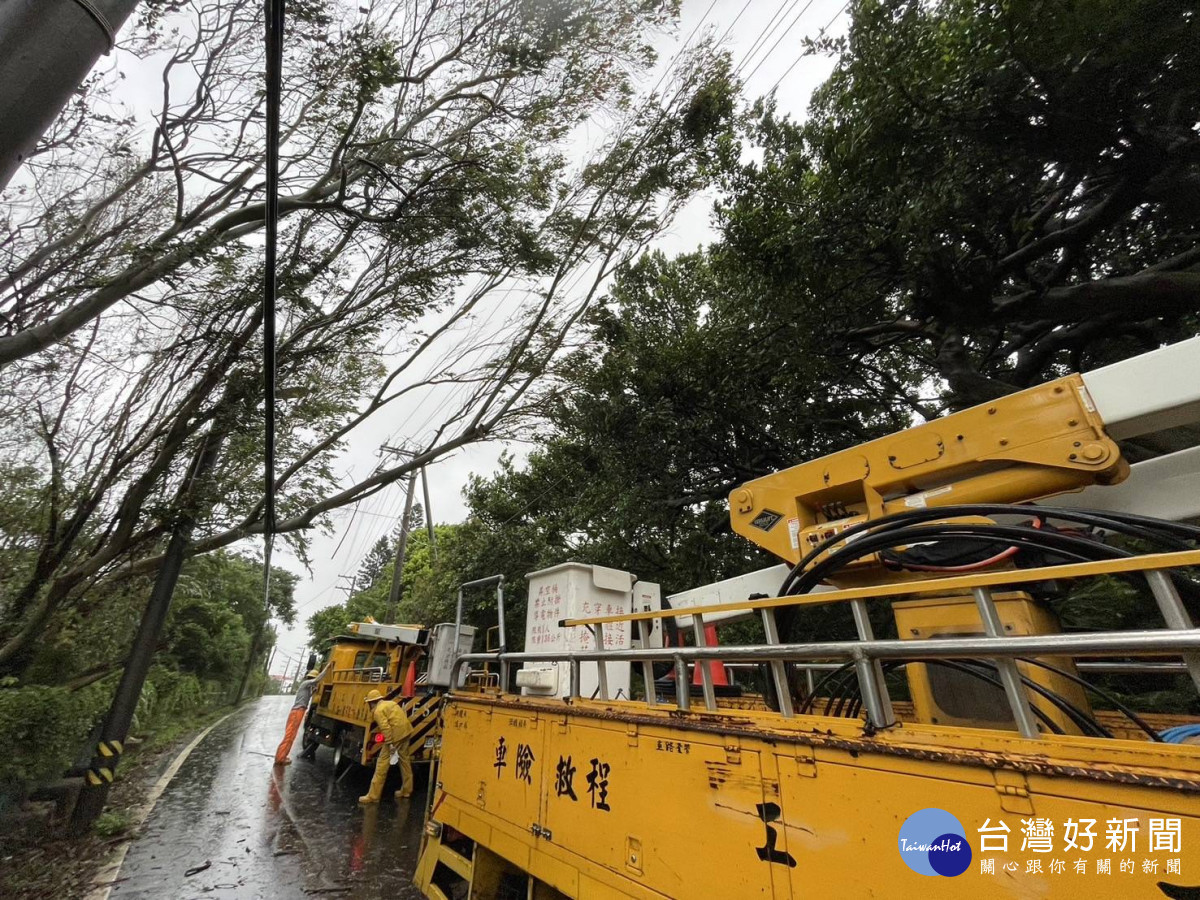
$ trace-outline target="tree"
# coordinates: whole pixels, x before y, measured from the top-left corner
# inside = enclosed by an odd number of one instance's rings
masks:
[[[820,351],[820,329],[777,308],[756,277],[729,254],[691,253],[670,260],[655,252],[622,269],[610,292],[586,318],[586,339],[553,368],[556,392],[526,465],[519,467],[506,457],[495,475],[473,479],[467,491],[470,518],[439,544],[439,562],[412,581],[411,603],[449,615],[457,583],[501,572],[506,575],[509,641],[524,633],[525,573],[572,559],[624,569],[674,592],[769,565],[774,562],[730,529],[726,495],[742,482],[903,427],[910,413],[890,408],[889,396],[873,391],[870,380]],[[490,597],[473,598],[472,624],[495,624]]]
[[[172,608],[158,650],[157,665],[215,683],[224,694],[235,688],[245,665],[253,636],[261,630],[269,612],[264,607],[262,562],[236,553],[220,551],[187,561],[182,572]],[[37,646],[24,676],[29,682],[44,684],[67,684],[77,688],[106,677],[124,666],[130,637],[151,588],[149,578],[128,579],[108,588],[89,591],[81,603],[58,613]],[[289,625],[294,619],[294,590],[298,576],[277,567],[273,568],[270,616]],[[260,660],[271,647],[259,647]]]
[[[388,534],[380,537],[371,548],[360,567],[356,577],[356,583],[365,587],[372,585],[385,573],[390,573],[396,554],[396,540],[393,534]]]
[[[758,108],[750,133],[763,157],[731,173],[722,207],[724,246],[769,279],[775,300],[808,320],[821,315],[831,350],[886,380],[897,352],[919,367],[950,406],[970,405],[1068,371],[1100,365],[1196,333],[1200,306],[1200,203],[1200,55],[1194,8],[1162,0],[1043,0],[1027,3],[974,0],[856,0],[848,37],[816,47],[841,53],[833,75],[816,93],[802,123],[780,117],[769,100]],[[935,397],[897,389],[895,393],[932,417],[944,407]]]
[[[614,269],[653,236],[684,197],[700,184],[730,110],[724,64],[704,45],[677,62],[663,94],[631,103],[633,79],[654,57],[643,35],[674,15],[674,2],[532,0],[434,4],[380,3],[361,16],[344,3],[293,3],[286,59],[280,269],[278,529],[303,559],[306,530],[326,524],[327,512],[370,496],[411,471],[471,441],[510,434],[538,404],[538,376]],[[227,548],[264,530],[260,484],[261,271],[253,241],[263,216],[259,6],[249,0],[194,0],[150,9],[127,44],[133,53],[164,61],[162,111],[147,134],[134,117],[113,116],[113,83],[96,79],[67,118],[74,135],[52,132],[30,168],[38,189],[14,182],[1,252],[6,275],[0,281],[0,455],[7,469],[36,469],[39,527],[26,576],[0,587],[0,670],[22,673],[35,639],[52,616],[92,590],[155,571],[174,521],[188,508],[198,520],[192,555]],[[352,431],[401,403],[424,398],[438,410],[426,423],[409,423],[415,456],[356,479],[338,476],[332,465]],[[572,165],[565,151],[592,116],[618,117],[610,138],[584,166]],[[504,327],[487,325],[503,309]]]

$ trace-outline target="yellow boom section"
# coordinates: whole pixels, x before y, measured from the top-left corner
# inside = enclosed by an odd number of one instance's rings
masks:
[[[910,509],[976,503],[1027,502],[1096,484],[1114,484],[1126,478],[1130,469],[1115,442],[1107,435],[1081,377],[1073,375],[748,482],[729,495],[732,529],[782,559],[794,563],[823,540],[852,525]]]

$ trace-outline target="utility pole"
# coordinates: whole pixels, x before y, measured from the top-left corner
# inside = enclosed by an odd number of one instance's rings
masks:
[[[436,563],[437,557],[437,548],[435,531],[431,509],[428,484],[425,467],[423,465],[420,470],[423,492],[425,520],[433,559]]]
[[[264,635],[269,625],[270,619],[269,592],[270,566],[269,559],[271,555],[267,554],[264,563],[264,580],[266,599],[264,603],[264,621],[255,629],[248,655],[235,697],[234,704],[238,705],[243,702],[253,669],[255,659],[259,653]]]
[[[97,741],[96,753],[92,759],[72,815],[71,829],[78,834],[85,833],[104,807],[133,717],[163,629],[180,571],[185,560],[195,522],[194,490],[198,482],[205,478],[215,464],[223,440],[210,430],[175,497],[182,508],[175,522],[147,604],[143,612],[131,651]]]
[[[392,623],[396,615],[402,584],[402,572],[406,554],[412,508],[418,471],[414,470],[408,479],[405,502],[393,571],[388,603],[384,617],[385,623]],[[413,455],[408,450],[383,445],[379,454],[388,453],[400,456]]]
[[[345,591],[347,595],[347,601],[351,598],[357,590],[358,573],[351,575],[340,574],[336,577],[339,579],[346,579],[350,582],[349,586],[345,585],[335,585],[336,590]]]
[[[137,0],[5,0],[0,3],[0,127],[0,190],[5,187],[102,54],[113,50],[116,33],[139,4]]]

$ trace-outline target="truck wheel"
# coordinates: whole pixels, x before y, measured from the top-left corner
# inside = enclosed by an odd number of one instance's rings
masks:
[[[315,758],[316,751],[321,744],[317,736],[308,730],[305,730],[301,736],[302,755],[310,759]]]

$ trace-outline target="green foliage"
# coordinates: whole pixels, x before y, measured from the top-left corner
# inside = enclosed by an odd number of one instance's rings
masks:
[[[689,254],[670,260],[654,253],[622,271],[605,302],[587,318],[589,341],[555,368],[559,388],[526,466],[519,469],[506,459],[493,477],[473,480],[466,493],[472,514],[444,551],[451,565],[459,552],[475,577],[502,570],[508,578],[516,629],[509,625],[510,636],[523,634],[524,573],[571,558],[628,570],[672,592],[768,565],[772,562],[729,528],[726,494],[742,482],[903,427],[908,418],[875,393],[854,368],[821,351],[821,323],[778,308],[762,293],[759,278],[723,252]],[[441,597],[453,586],[441,583]]]
[[[759,271],[777,303],[803,313],[824,306],[830,347],[886,374],[897,351],[949,389],[950,405],[967,404],[1032,384],[1070,368],[1091,367],[1196,333],[1200,300],[1195,233],[1200,223],[1200,53],[1195,9],[1167,0],[1039,0],[1035,2],[857,0],[848,39],[824,45],[840,53],[834,73],[815,95],[803,123],[780,118],[769,100],[758,107],[748,136],[762,151],[730,173],[721,207],[725,249],[739,256],[748,270]]]
[[[128,831],[132,826],[133,822],[131,813],[126,809],[105,811],[97,817],[93,825],[93,831],[102,838],[109,838],[121,835]]]
[[[91,592],[85,604],[56,616],[39,644],[22,681],[7,679],[9,687],[0,687],[0,794],[16,796],[29,786],[61,774],[83,746],[87,733],[106,711],[151,587],[149,579],[136,579]],[[131,734],[173,733],[179,726],[190,727],[201,715],[232,703],[244,672],[253,638],[264,622],[261,562],[225,551],[188,560],[182,572],[154,664],[137,703]],[[272,580],[272,615],[287,623],[293,620],[295,575],[275,568]],[[260,665],[271,648],[269,642],[258,651],[247,693],[261,692],[266,683]]]
[[[360,567],[356,581],[357,585],[368,586],[373,585],[384,573],[389,573],[394,562],[396,551],[396,540],[390,535],[383,535],[374,544]]]
[[[93,726],[99,721],[107,706],[110,692],[97,684],[77,691],[57,687],[37,686],[0,688],[0,797],[19,795],[28,787],[60,776],[77,756]]]

